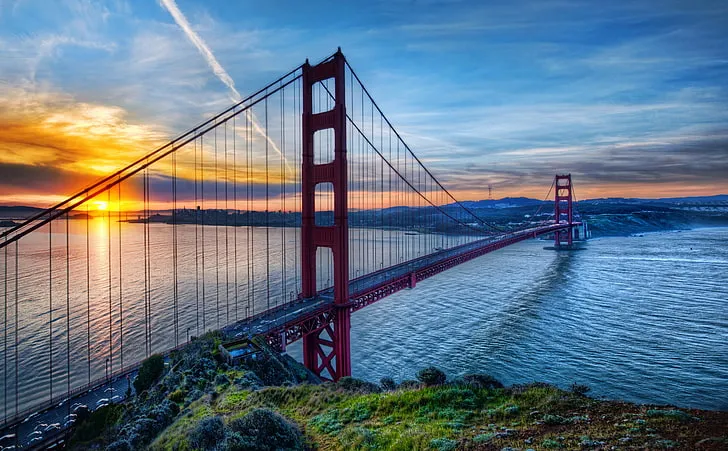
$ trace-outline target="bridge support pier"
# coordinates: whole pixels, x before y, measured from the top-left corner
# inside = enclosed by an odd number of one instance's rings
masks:
[[[304,336],[303,341],[304,365],[322,378],[335,381],[351,374],[350,339],[349,278],[348,231],[346,121],[345,96],[345,59],[340,49],[331,59],[315,66],[309,65],[308,61],[304,64],[302,73],[303,105],[302,128],[302,224],[301,232],[302,278],[303,298],[316,297],[316,252],[319,247],[330,248],[333,254],[334,276],[334,310],[333,321],[323,327]],[[332,183],[334,196],[334,226],[316,226],[315,189],[319,183]],[[333,78],[335,83],[333,110],[313,113],[313,86],[318,82]],[[331,162],[315,164],[314,134],[318,131],[332,129],[334,136],[334,158]]]

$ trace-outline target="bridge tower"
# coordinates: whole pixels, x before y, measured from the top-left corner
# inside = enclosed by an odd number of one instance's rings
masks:
[[[302,225],[301,231],[302,279],[302,294],[305,299],[316,295],[316,254],[319,247],[331,249],[333,256],[335,310],[332,321],[322,328],[303,337],[304,365],[322,378],[336,380],[351,374],[350,341],[350,311],[347,305],[349,298],[348,284],[349,280],[347,181],[346,119],[345,98],[345,59],[340,49],[331,59],[315,66],[305,62],[302,73],[303,104],[302,121]],[[334,203],[334,226],[321,226],[316,224],[316,210],[315,199],[316,185],[329,182],[333,185]],[[333,110],[313,113],[313,87],[316,83],[328,79],[335,79]],[[315,164],[314,133],[332,128],[334,136],[334,160],[327,163]]]
[[[564,175],[555,175],[555,189],[554,214],[555,222],[559,223],[563,220],[562,215],[566,215],[566,220],[569,225],[573,224],[572,191],[572,186],[571,174]],[[555,232],[555,247],[558,248],[565,244],[570,248],[573,244],[573,228],[569,227],[566,231],[562,230]]]

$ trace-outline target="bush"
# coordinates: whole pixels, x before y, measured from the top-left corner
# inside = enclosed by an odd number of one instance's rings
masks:
[[[398,388],[403,390],[407,390],[416,389],[420,387],[420,382],[413,380],[405,380],[400,383],[400,384]]]
[[[551,439],[544,439],[542,443],[542,447],[549,449],[551,449],[562,448],[563,446],[559,441]]]
[[[168,396],[169,400],[175,403],[182,403],[185,401],[186,395],[187,394],[184,390],[178,389],[173,392]]]
[[[576,395],[581,396],[586,396],[586,392],[587,393],[591,390],[589,389],[591,388],[586,385],[582,384],[573,383],[570,388],[570,391]]]
[[[419,381],[423,383],[427,386],[435,386],[444,384],[446,380],[446,376],[444,372],[435,367],[430,367],[422,369],[418,372],[416,376]]]
[[[348,376],[343,377],[336,383],[337,387],[349,392],[359,393],[366,394],[376,393],[380,392],[380,388],[375,384]]]
[[[439,451],[454,451],[457,446],[457,441],[445,438],[439,438],[437,439],[433,439],[430,443],[430,447]]]
[[[558,425],[569,424],[570,421],[562,416],[556,415],[546,414],[548,415],[544,415],[542,420],[544,424],[551,425]]]
[[[151,387],[162,374],[164,370],[164,359],[159,353],[151,356],[143,362],[134,381],[134,387],[137,394],[141,393]]]
[[[294,450],[304,450],[301,433],[297,426],[275,412],[264,408],[256,408],[244,416],[229,423],[230,429],[240,436],[243,442],[248,444],[250,450],[273,451],[281,449]]]
[[[674,409],[672,410],[667,410],[651,409],[647,411],[647,416],[652,417],[658,417],[669,418],[674,419],[679,421],[688,422],[694,420],[695,418],[688,414],[682,411]]]
[[[74,432],[72,440],[75,442],[84,442],[94,440],[109,434],[112,428],[123,415],[125,411],[124,405],[116,404],[112,404],[101,408],[90,413],[86,419],[77,423]]]
[[[133,449],[131,445],[128,441],[124,440],[119,440],[112,443],[106,447],[106,451],[133,451]]]
[[[201,420],[189,435],[190,442],[193,447],[205,450],[214,448],[217,444],[225,438],[225,427],[221,417],[217,416],[213,417],[208,417]]]
[[[226,385],[230,383],[230,381],[228,377],[224,374],[217,374],[214,380],[215,385]]]
[[[149,418],[141,418],[134,421],[133,430],[131,436],[133,436],[132,444],[136,447],[140,447],[144,444],[151,442],[162,429],[158,423],[154,420]]]
[[[490,375],[484,374],[465,374],[462,378],[464,384],[472,388],[481,389],[490,389],[503,388],[503,384]]]
[[[397,386],[396,382],[390,377],[382,377],[380,381],[380,385],[384,391],[391,391],[396,390]]]

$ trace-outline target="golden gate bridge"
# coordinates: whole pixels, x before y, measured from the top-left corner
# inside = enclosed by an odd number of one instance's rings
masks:
[[[554,214],[548,219],[505,228],[487,221],[455,198],[415,154],[383,113],[340,50],[316,65],[306,62],[248,97],[110,175],[0,234],[3,287],[2,402],[4,428],[13,428],[37,410],[70,407],[73,397],[132,373],[144,358],[183,346],[193,335],[220,329],[229,337],[260,335],[280,351],[294,341],[303,340],[304,365],[326,381],[351,375],[350,314],[387,296],[479,256],[528,239],[553,234],[556,248],[570,248],[578,235],[571,175],[556,175],[546,198],[553,192]]]

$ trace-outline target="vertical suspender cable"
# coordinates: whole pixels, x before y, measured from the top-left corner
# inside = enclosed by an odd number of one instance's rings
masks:
[[[216,317],[216,323],[218,330],[220,327],[219,287],[219,242],[218,237],[219,219],[220,215],[218,203],[218,184],[219,180],[218,167],[218,156],[217,133],[217,123],[214,132],[214,169],[215,191],[215,212],[214,219],[215,241],[215,285]]]
[[[14,332],[15,344],[14,342],[15,378],[15,410],[16,416],[19,411],[19,354],[18,350],[19,344],[18,332],[19,328],[19,288],[18,284],[19,278],[18,276],[19,272],[19,245],[17,240],[15,243],[15,297]],[[17,429],[16,431],[16,446],[17,444]]]
[[[8,410],[8,366],[7,361],[8,355],[7,351],[8,313],[8,279],[7,275],[8,269],[7,245],[4,248],[4,272],[3,276],[4,282],[4,317],[3,326],[4,334],[3,357],[3,362],[4,388],[3,392],[4,406],[4,417],[5,419],[9,417]],[[7,242],[7,235],[5,239]]]
[[[113,352],[112,329],[112,258],[111,254],[112,250],[111,237],[111,204],[110,189],[107,189],[107,196],[106,208],[107,214],[107,264],[108,286],[109,324],[109,367],[110,365],[109,373],[110,375],[113,362]]]
[[[118,190],[117,218],[118,232],[119,265],[118,281],[119,291],[119,358],[120,360],[119,367],[124,369],[123,350],[123,338],[124,334],[123,323],[123,295],[122,272],[123,261],[122,260],[122,232],[121,209],[122,202],[121,191],[121,183],[118,183]]]
[[[205,258],[205,219],[206,213],[204,201],[205,197],[204,186],[205,173],[204,158],[204,141],[203,136],[200,136],[200,160],[201,172],[200,176],[201,192],[201,243],[202,285],[202,317],[203,323],[202,325],[203,333],[207,330],[206,325],[206,318],[207,314],[206,307],[206,281]]]
[[[67,357],[66,361],[67,369],[66,379],[67,385],[67,390],[66,394],[69,395],[71,390],[71,367],[70,360],[71,344],[70,305],[70,250],[69,233],[70,235],[69,226],[69,213],[66,211],[66,290],[66,321]],[[68,401],[67,406],[68,414],[70,414],[70,401]]]
[[[196,138],[193,142],[193,147],[194,157],[193,161],[194,181],[194,203],[193,207],[195,216],[195,286],[196,330],[198,335],[200,334],[199,287],[199,245],[198,241],[199,233],[199,217],[201,212],[198,208],[198,179],[197,156],[197,141]]]
[[[234,282],[235,321],[237,322],[239,318],[238,289],[238,268],[237,245],[239,211],[237,203],[237,178],[238,170],[236,162],[236,154],[237,150],[236,145],[236,136],[237,132],[236,127],[236,117],[233,115],[233,131],[232,135],[233,139],[233,193],[234,215],[234,237],[233,235]]]
[[[280,208],[281,214],[279,224],[281,231],[281,267],[282,275],[281,279],[282,283],[281,290],[282,295],[281,299],[284,306],[286,303],[286,233],[285,184],[286,175],[284,162],[285,144],[285,88],[282,88],[280,95],[281,102],[280,109],[280,128],[281,134],[280,147],[280,195],[282,200],[282,204]]]
[[[49,267],[49,306],[48,315],[49,319],[48,323],[49,327],[49,398],[50,402],[53,402],[53,368],[52,364],[53,360],[53,334],[52,327],[53,323],[52,312],[53,307],[52,304],[53,291],[52,276],[52,221],[48,223],[48,251],[49,261],[48,259]]]
[[[229,232],[228,221],[228,168],[227,161],[228,157],[227,138],[227,120],[224,123],[224,201],[224,216],[225,244],[225,292],[226,314],[226,325],[230,323],[229,316],[229,240],[228,236]]]
[[[265,105],[265,155],[265,176],[266,186],[265,190],[266,196],[265,202],[266,244],[266,286],[267,308],[269,311],[270,307],[270,231],[269,208],[269,167],[268,130],[268,95],[266,90]]]
[[[173,254],[173,306],[174,322],[173,320],[174,338],[175,346],[179,346],[179,311],[178,300],[179,296],[178,279],[178,247],[177,224],[177,166],[176,151],[172,155],[172,188],[173,206],[172,210]]]
[[[87,199],[86,206],[86,215],[85,219],[86,227],[86,276],[87,310],[86,312],[87,316],[86,320],[87,326],[87,345],[88,381],[89,385],[91,381],[91,361],[90,338],[90,329],[91,331],[90,322],[90,260],[89,225],[89,203]]]

